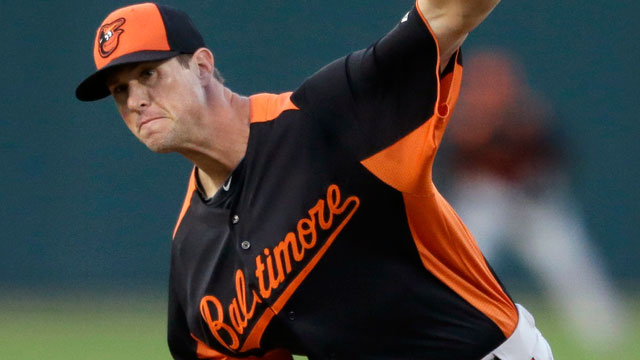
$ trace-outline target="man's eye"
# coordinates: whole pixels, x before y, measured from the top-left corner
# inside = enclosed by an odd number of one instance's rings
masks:
[[[142,71],[141,72],[141,76],[145,78],[148,78],[152,76],[155,72],[153,69],[146,69]]]
[[[116,86],[112,89],[112,93],[115,95],[121,94],[126,92],[127,90],[127,86],[125,85],[119,85],[117,86]]]

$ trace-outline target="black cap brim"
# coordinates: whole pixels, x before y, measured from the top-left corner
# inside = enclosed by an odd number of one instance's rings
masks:
[[[113,60],[106,66],[92,74],[79,84],[75,92],[76,97],[82,101],[95,101],[109,96],[110,92],[106,84],[106,77],[110,71],[119,66],[140,62],[151,61],[157,61],[167,59],[181,54],[181,52],[175,51],[141,51],[125,55]]]

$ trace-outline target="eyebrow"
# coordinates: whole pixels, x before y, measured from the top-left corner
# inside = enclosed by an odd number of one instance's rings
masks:
[[[118,83],[118,81],[114,81],[114,74],[118,72],[126,72],[134,70],[143,67],[148,66],[152,68],[156,68],[163,63],[171,59],[171,58],[162,60],[154,61],[146,61],[127,64],[117,65],[107,71],[104,75],[105,81],[105,85],[108,87],[114,85]]]
[[[126,64],[114,67],[108,71],[104,73],[105,86],[109,87],[119,83],[116,78],[116,73],[121,72],[125,72],[130,71],[140,65],[140,63],[134,63],[132,64]]]

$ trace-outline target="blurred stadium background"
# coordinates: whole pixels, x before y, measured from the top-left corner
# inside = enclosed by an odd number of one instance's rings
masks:
[[[0,1],[0,41],[5,52],[0,61],[0,109],[3,117],[0,127],[0,359],[169,359],[165,338],[165,305],[170,236],[186,189],[190,164],[177,155],[158,155],[148,152],[123,126],[110,100],[89,104],[77,102],[73,93],[78,82],[93,71],[91,52],[96,26],[112,10],[128,1]],[[507,49],[521,59],[530,87],[548,99],[562,121],[558,125],[567,136],[572,190],[578,200],[593,243],[614,286],[620,291],[627,306],[621,321],[626,327],[620,342],[609,346],[588,346],[564,320],[540,283],[515,259],[507,259],[501,270],[512,295],[531,309],[559,359],[640,359],[640,231],[640,166],[638,83],[638,26],[631,15],[639,13],[640,5],[630,0],[585,2],[540,0],[533,2],[506,1],[466,40],[465,53],[492,46]],[[373,42],[396,23],[412,4],[411,0],[354,2],[334,1],[185,1],[164,1],[188,12],[204,35],[229,86],[240,93],[281,92],[295,88],[300,81],[331,60]]]

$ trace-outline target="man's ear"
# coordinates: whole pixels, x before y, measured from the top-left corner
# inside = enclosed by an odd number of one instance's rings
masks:
[[[212,53],[209,49],[205,48],[200,48],[192,55],[192,60],[195,64],[197,68],[198,72],[198,76],[203,83],[203,84],[211,78],[213,74],[214,68],[214,57]]]

